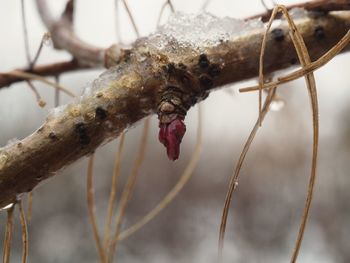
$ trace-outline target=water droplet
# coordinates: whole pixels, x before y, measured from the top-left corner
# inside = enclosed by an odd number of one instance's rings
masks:
[[[113,123],[110,121],[108,120],[104,122],[105,127],[109,130],[112,130],[113,128]]]
[[[9,209],[13,207],[14,205],[14,203],[11,203],[7,205],[1,208],[0,207],[0,211],[8,210]]]
[[[37,181],[42,181],[44,178],[44,176],[42,175],[40,175],[35,178]]]
[[[47,32],[43,35],[42,42],[43,40],[43,45],[48,46],[52,46],[52,41],[51,36],[49,32]]]
[[[59,106],[55,108],[49,110],[48,120],[49,119],[53,119],[58,117],[66,110],[67,106],[68,105],[62,105],[60,106]]]
[[[235,190],[238,186],[238,181],[234,182],[234,188]]]
[[[16,138],[11,138],[13,139],[8,140],[6,147],[9,147],[13,146],[13,145],[18,143],[20,141]]]
[[[285,104],[284,100],[280,98],[277,98],[273,100],[270,105],[269,109],[272,111],[279,111],[283,108]]]

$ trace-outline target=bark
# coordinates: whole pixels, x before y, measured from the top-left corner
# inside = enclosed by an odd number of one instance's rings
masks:
[[[73,102],[57,113],[49,116],[42,126],[31,135],[19,142],[0,149],[0,207],[14,201],[16,197],[22,193],[30,191],[39,183],[52,175],[60,169],[82,157],[91,154],[98,146],[107,142],[118,136],[124,129],[131,126],[146,116],[155,113],[163,94],[169,89],[178,86],[183,94],[183,102],[190,106],[205,98],[209,92],[224,85],[258,76],[259,56],[263,33],[261,29],[201,50],[177,47],[175,42],[168,43],[169,48],[165,51],[157,50],[149,43],[147,38],[139,39],[130,50],[124,51],[122,56],[118,53],[118,65],[110,69],[93,84],[94,89]],[[312,60],[317,59],[339,41],[350,28],[350,12],[343,11],[315,17],[306,17],[295,21],[305,40]],[[297,57],[288,34],[288,28],[283,23],[278,27],[283,31],[272,31],[269,37],[265,54],[265,74],[293,66],[297,63]],[[208,58],[207,62],[203,63],[203,58]],[[113,62],[113,54],[109,60]]]

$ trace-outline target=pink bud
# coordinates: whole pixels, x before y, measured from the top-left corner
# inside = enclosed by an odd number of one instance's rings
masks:
[[[161,124],[160,127],[159,136],[159,140],[167,149],[167,154],[169,159],[172,160],[177,160],[179,156],[180,150],[180,146],[181,142],[186,130],[186,127],[181,118],[176,118],[171,122],[167,124]]]

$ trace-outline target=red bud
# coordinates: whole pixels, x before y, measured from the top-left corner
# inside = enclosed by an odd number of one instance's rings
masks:
[[[181,118],[176,118],[171,122],[167,124],[161,124],[160,126],[159,137],[159,141],[166,147],[167,151],[168,158],[171,160],[177,160],[179,156],[180,150],[180,146],[181,142],[186,130],[186,127]]]

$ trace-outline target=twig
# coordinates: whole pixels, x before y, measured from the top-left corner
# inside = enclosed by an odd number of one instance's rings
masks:
[[[315,61],[305,66],[300,69],[281,77],[277,77],[277,81],[268,82],[263,84],[262,89],[269,89],[275,86],[283,84],[297,79],[303,76],[320,68],[326,64],[344,49],[349,44],[350,40],[350,31],[348,31],[340,41],[335,45],[325,54],[321,57]],[[239,89],[240,92],[249,92],[259,90],[260,85],[256,85],[258,86],[253,86]]]
[[[31,59],[29,46],[28,33],[26,19],[25,11],[25,7],[24,0],[21,0],[21,13],[22,19],[23,33],[24,37],[25,51],[27,62],[30,66],[31,62]]]
[[[28,221],[30,221],[32,217],[33,197],[33,193],[31,190],[28,194],[27,209],[27,215]]]
[[[57,107],[60,105],[60,91],[59,89],[55,89],[54,102],[54,106]],[[56,75],[55,78],[55,82],[58,84],[60,84],[60,80],[59,75]]]
[[[9,208],[7,210],[7,221],[5,230],[5,234],[3,250],[3,263],[9,263],[10,261],[11,249],[12,237],[13,233],[14,217],[14,204]]]
[[[35,87],[30,80],[27,80],[27,84],[28,84],[30,88],[33,92],[36,98],[37,103],[39,107],[43,107],[47,104],[46,103],[41,97],[39,93]],[[58,90],[57,88],[56,90]]]
[[[20,220],[22,236],[22,263],[26,263],[27,262],[28,252],[28,236],[27,223],[24,211],[22,205],[22,200],[19,200],[18,204],[20,215]]]
[[[239,174],[247,153],[259,128],[260,128],[260,124],[264,119],[269,110],[270,105],[273,100],[276,90],[275,88],[269,90],[268,96],[266,97],[264,105],[262,109],[261,114],[258,118],[244,146],[236,165],[235,166],[233,174],[231,176],[229,184],[229,188],[226,195],[225,200],[221,221],[219,234],[218,253],[218,262],[221,263],[223,258],[224,237],[225,237],[226,226],[229,209],[232,199],[233,194],[237,187],[238,183]]]
[[[92,155],[89,159],[87,173],[87,194],[88,208],[90,221],[92,226],[93,232],[94,237],[100,259],[100,262],[103,263],[107,262],[105,252],[101,242],[97,225],[96,218],[96,208],[94,203],[94,199],[93,178],[93,171],[94,155]]]
[[[73,55],[74,58],[78,60],[80,64],[91,66],[100,66],[104,65],[105,48],[96,47],[89,44],[83,41],[77,37],[73,29],[72,24],[72,19],[70,15],[67,15],[67,12],[64,13],[58,21],[54,20],[51,14],[47,5],[46,0],[36,0],[36,2],[40,17],[50,32],[55,48],[62,49],[66,50]],[[68,1],[68,5],[70,5],[72,1]],[[69,11],[69,8],[64,9]]]
[[[140,37],[140,34],[137,26],[132,14],[130,9],[129,8],[127,3],[126,0],[122,0],[124,6],[126,10],[130,20],[132,24],[134,30],[137,37]]]
[[[32,62],[31,60],[30,67],[28,68],[32,69],[35,65],[36,64],[41,53],[43,47],[46,42],[50,41],[51,37],[49,32],[45,32],[40,42],[39,46],[33,60]]]
[[[8,72],[5,74],[14,76],[28,80],[37,80],[42,82],[62,91],[63,92],[72,97],[75,97],[74,93],[68,90],[64,87],[56,83],[51,81],[46,78],[39,76],[41,75],[36,75],[32,73],[23,72],[19,71],[10,71],[12,72]]]
[[[137,156],[130,175],[127,181],[120,200],[118,213],[116,217],[115,224],[115,230],[113,238],[109,244],[108,257],[108,261],[109,263],[113,262],[113,257],[115,253],[118,243],[118,237],[120,232],[122,220],[123,220],[126,210],[129,201],[136,181],[138,173],[144,158],[147,143],[147,139],[149,130],[149,123],[150,121],[148,117],[144,123],[143,133],[141,139]]]
[[[313,141],[312,152],[312,156],[311,169],[308,187],[307,195],[301,220],[299,230],[294,249],[291,260],[292,263],[296,262],[303,238],[306,225],[308,218],[312,200],[313,196],[314,186],[316,178],[317,159],[318,155],[319,135],[319,117],[318,102],[316,85],[314,76],[313,72],[312,72],[305,75],[305,78],[310,99],[310,103],[312,110]],[[298,57],[302,66],[304,67],[311,63],[310,55],[309,54],[303,38],[299,31],[294,22],[288,13],[287,9],[283,6],[277,6],[275,10],[280,10],[284,13],[287,18],[288,22],[292,28],[291,35],[294,45],[297,51]]]
[[[163,14],[166,7],[169,6],[170,9],[173,14],[175,11],[175,10],[171,1],[170,0],[166,0],[168,1],[164,2],[161,8],[157,21],[157,28],[160,24],[161,20]]]
[[[87,69],[92,68],[85,65],[79,65],[76,60],[72,60],[68,61],[60,62],[49,64],[35,66],[31,69],[29,68],[17,69],[13,71],[20,72],[30,73],[44,77],[47,76],[53,76],[68,72]],[[25,80],[21,77],[18,77],[7,73],[10,72],[0,72],[0,89],[4,87],[11,86],[9,85]]]
[[[106,254],[108,254],[109,245],[112,219],[114,207],[118,185],[120,175],[121,161],[122,154],[124,146],[125,137],[125,133],[123,132],[120,137],[120,140],[118,149],[117,153],[115,157],[113,176],[112,178],[110,195],[108,205],[106,221],[105,223],[104,240],[103,244],[106,251]]]
[[[341,11],[350,10],[349,0],[312,0],[314,1],[309,1],[307,2],[294,4],[287,6],[286,7],[288,11],[294,8],[300,8],[304,9],[308,11],[319,12],[317,13],[324,14],[333,11]],[[255,15],[247,18],[246,20],[255,19],[260,17],[263,22],[267,22],[271,16],[272,12],[272,8],[271,10],[267,10],[266,12]],[[274,18],[276,19],[281,17],[281,15],[278,15]]]
[[[139,230],[154,218],[173,201],[173,200],[183,188],[191,177],[194,171],[197,166],[199,160],[202,147],[202,121],[200,105],[199,103],[198,108],[198,122],[195,148],[190,160],[187,165],[184,171],[176,184],[169,192],[156,206],[137,222],[125,230],[121,232],[118,238],[119,241],[123,240],[127,238]]]

